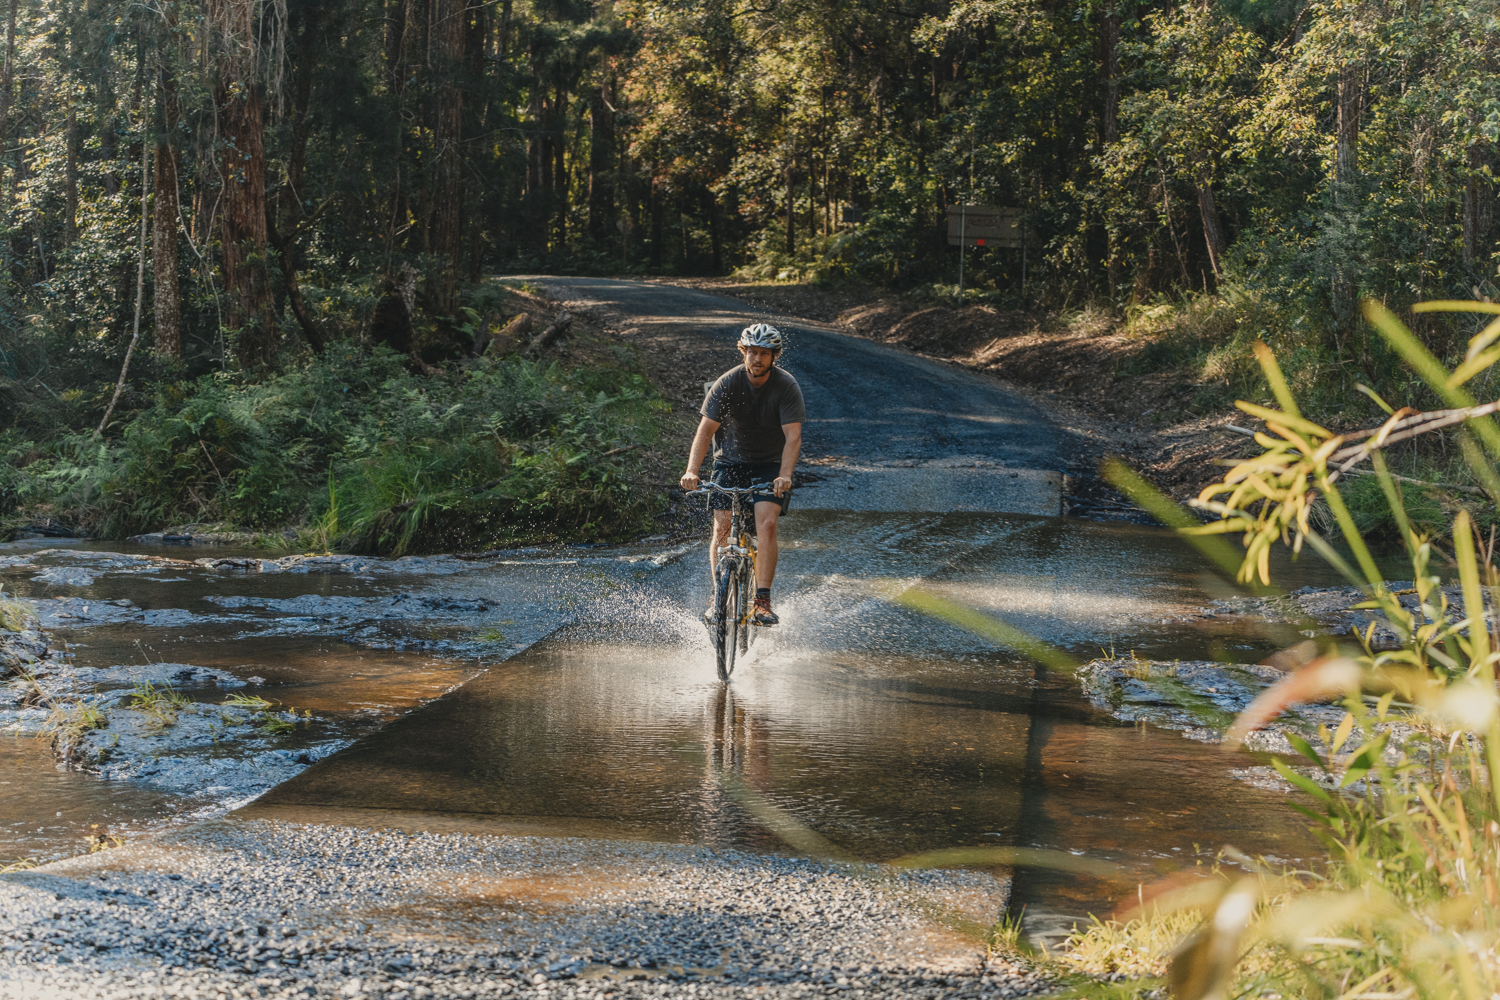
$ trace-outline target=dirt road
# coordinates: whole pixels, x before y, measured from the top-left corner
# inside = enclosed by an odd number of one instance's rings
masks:
[[[643,363],[679,405],[694,412],[703,397],[703,385],[737,363],[735,340],[749,322],[770,321],[790,337],[782,363],[803,388],[809,413],[804,429],[805,466],[817,476],[798,491],[797,508],[913,512],[982,511],[1055,516],[1060,513],[1062,442],[1056,428],[1031,402],[989,379],[807,320],[751,310],[743,302],[696,289],[616,279],[536,276],[525,278],[577,312],[583,312],[639,351]]]

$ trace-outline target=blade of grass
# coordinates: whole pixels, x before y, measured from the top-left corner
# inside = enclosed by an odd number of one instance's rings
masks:
[[[1079,665],[1074,658],[1017,628],[991,616],[913,586],[893,598],[895,603],[949,622],[1015,651],[1052,669],[1073,670]]]
[[[1390,509],[1398,524],[1402,539],[1407,548],[1409,554],[1414,555],[1419,543],[1413,530],[1400,492],[1395,482],[1391,477],[1382,452],[1378,450],[1371,453],[1371,462]]]
[[[1105,861],[1072,855],[1067,852],[1025,847],[961,847],[933,851],[902,857],[890,862],[890,866],[905,868],[943,868],[973,866],[990,867],[1037,867],[1107,878],[1121,876],[1121,869]]]
[[[1354,554],[1370,586],[1378,590],[1383,584],[1383,577],[1337,488],[1327,478],[1326,467],[1322,467],[1319,478],[1325,501],[1334,515],[1342,533]]]
[[[1175,529],[1194,528],[1201,526],[1202,522],[1155,488],[1121,460],[1111,457],[1102,464],[1101,472],[1107,481],[1163,524]],[[1209,535],[1182,535],[1231,580],[1237,577],[1242,559],[1231,544],[1221,537]]]
[[[1261,366],[1272,391],[1284,411],[1294,417],[1301,418],[1301,412],[1290,390],[1273,352],[1263,340],[1258,339],[1252,343],[1252,350]]]
[[[1477,675],[1485,681],[1493,682],[1493,665],[1489,660],[1489,637],[1485,622],[1483,594],[1474,545],[1474,529],[1468,512],[1460,509],[1453,523],[1453,543],[1468,624],[1468,636],[1470,644],[1471,674],[1477,669]]]
[[[1460,428],[1457,436],[1460,449],[1466,463],[1476,475],[1485,491],[1494,503],[1500,504],[1500,475],[1497,475],[1494,465],[1489,461],[1478,444],[1466,428]]]

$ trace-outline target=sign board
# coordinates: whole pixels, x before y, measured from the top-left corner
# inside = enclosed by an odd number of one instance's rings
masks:
[[[1022,209],[981,205],[954,205],[947,208],[947,241],[949,245],[984,246],[1021,249],[1028,244],[1035,245],[1036,241],[1034,234],[1026,233],[1021,225]]]

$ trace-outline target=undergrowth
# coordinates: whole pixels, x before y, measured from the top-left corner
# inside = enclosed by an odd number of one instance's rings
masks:
[[[118,440],[103,441],[88,433],[65,434],[43,444],[21,439],[17,431],[0,432],[0,451],[13,459],[0,466],[0,499],[12,519],[50,517],[87,529],[94,537],[113,538],[187,522],[217,521],[249,529],[303,525],[306,544],[388,553],[474,548],[528,541],[617,539],[644,531],[659,503],[655,491],[641,485],[634,459],[657,438],[665,405],[642,376],[603,368],[566,368],[512,356],[427,376],[411,374],[400,357],[381,346],[368,351],[345,342],[308,364],[264,378],[225,373],[158,385],[153,404],[133,419]]]
[[[1256,439],[1260,453],[1235,465],[1194,503],[1220,519],[1181,529],[1206,555],[1245,583],[1270,584],[1269,549],[1276,544],[1306,545],[1361,589],[1400,641],[1399,648],[1371,648],[1367,632],[1355,647],[1320,638],[1320,655],[1259,695],[1225,734],[1229,747],[1295,704],[1338,695],[1347,712],[1322,752],[1300,738],[1287,737],[1304,760],[1300,770],[1274,759],[1277,774],[1302,793],[1291,807],[1307,819],[1329,854],[1315,871],[1274,871],[1240,854],[1205,879],[1180,877],[1141,893],[1131,911],[1078,930],[1057,960],[1090,976],[1132,979],[1128,992],[1167,977],[1174,997],[1197,1000],[1252,996],[1479,1000],[1500,991],[1500,703],[1496,682],[1500,629],[1492,610],[1500,593],[1500,548],[1463,508],[1453,514],[1440,539],[1418,526],[1383,453],[1382,442],[1399,433],[1426,434],[1441,426],[1432,416],[1398,411],[1354,442],[1310,420],[1269,347],[1260,343],[1255,351],[1278,406],[1239,405],[1264,428]],[[1500,323],[1492,323],[1469,345],[1470,364],[1452,374],[1387,310],[1367,301],[1370,324],[1464,423],[1463,457],[1490,492],[1499,493],[1500,428],[1474,399],[1475,375],[1500,361]],[[1417,609],[1408,608],[1389,590],[1347,499],[1373,481],[1409,557]],[[1116,479],[1157,510],[1171,505],[1122,474]],[[1488,303],[1438,303],[1429,310],[1465,308],[1480,314],[1499,312]],[[1449,601],[1439,567],[1458,578],[1461,600]],[[1319,502],[1330,512],[1325,533],[1310,514]],[[1245,551],[1237,554],[1215,535],[1240,535]],[[1346,472],[1367,460],[1371,475],[1350,479]],[[1340,538],[1353,560],[1336,551],[1329,537]],[[1309,761],[1321,780],[1307,777]]]

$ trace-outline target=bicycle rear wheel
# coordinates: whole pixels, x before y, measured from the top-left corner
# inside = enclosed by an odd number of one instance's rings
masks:
[[[715,646],[717,671],[721,682],[727,682],[733,670],[741,626],[740,581],[742,569],[736,559],[725,565],[726,560],[721,559],[716,600]]]

